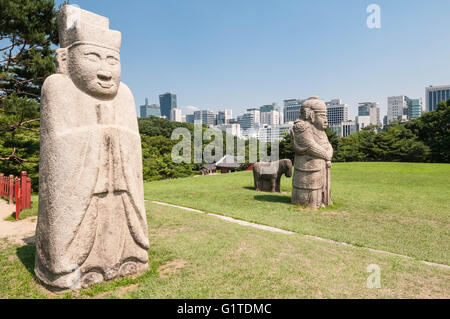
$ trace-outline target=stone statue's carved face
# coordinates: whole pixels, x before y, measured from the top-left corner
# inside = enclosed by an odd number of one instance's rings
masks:
[[[94,97],[102,99],[112,99],[117,93],[120,83],[121,72],[120,57],[119,53],[113,50],[94,45],[84,44],[80,44],[69,48],[67,60],[67,71],[72,80],[77,87],[84,92]]]
[[[328,125],[327,116],[326,112],[315,112],[313,118],[313,123],[315,127],[319,130],[324,130],[326,129]]]

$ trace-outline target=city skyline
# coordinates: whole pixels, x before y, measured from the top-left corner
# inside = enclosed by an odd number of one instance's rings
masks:
[[[338,98],[350,105],[349,119],[357,115],[357,104],[364,101],[379,101],[382,115],[387,114],[387,97],[403,95],[425,100],[425,87],[443,85],[450,83],[445,66],[448,62],[449,42],[443,41],[448,35],[445,14],[450,7],[450,2],[443,0],[425,2],[416,0],[376,1],[381,9],[381,29],[369,29],[366,24],[367,14],[366,7],[373,2],[355,0],[343,2],[328,1],[306,2],[287,0],[282,2],[266,1],[231,1],[223,2],[202,0],[185,2],[173,1],[134,1],[126,3],[82,0],[71,3],[110,17],[112,27],[121,30],[123,42],[121,56],[123,67],[122,79],[134,92],[137,112],[145,97],[150,97],[150,104],[157,103],[157,95],[170,90],[178,95],[178,104],[184,114],[189,114],[188,105],[210,110],[232,109],[234,114],[242,114],[247,109],[275,102],[281,106],[284,99],[304,99],[315,95],[326,101]],[[57,0],[57,7],[63,1]]]
[[[423,99],[420,97],[416,99],[411,99],[407,96],[402,95],[398,96],[387,96],[387,108],[386,113],[381,113],[380,102],[376,101],[368,102],[360,102],[354,108],[346,103],[343,103],[342,99],[338,98],[332,99],[328,101],[324,101],[327,105],[328,112],[330,117],[330,111],[344,112],[336,115],[338,122],[358,122],[358,117],[360,117],[361,109],[362,105],[376,105],[377,113],[370,116],[378,119],[372,125],[383,125],[383,118],[387,117],[390,122],[404,120],[410,120],[418,117],[422,114],[429,111],[423,103]],[[217,108],[219,109],[209,108],[202,108],[191,106],[183,112],[182,108],[175,108],[183,113],[183,116],[190,115],[194,116],[197,113],[207,111],[218,116],[224,111],[228,111],[236,116],[228,117],[235,120],[256,110],[259,115],[260,109],[276,106],[279,111],[283,123],[294,122],[295,120],[291,119],[292,115],[285,115],[295,110],[295,118],[297,118],[299,108],[305,99],[288,99],[283,101],[284,105],[280,107],[276,102],[273,103],[245,109],[239,114],[234,114],[233,109]],[[398,98],[405,99],[405,104],[401,106],[399,110],[401,113],[392,118],[391,100]],[[148,106],[148,98],[145,98],[145,104],[137,107],[138,111],[138,117],[149,117],[143,114],[142,108]],[[450,96],[450,85],[445,85],[436,87],[430,86],[424,90],[445,88],[445,92]],[[408,112],[411,112],[410,103],[414,103],[414,116]],[[329,125],[338,124],[330,121]],[[150,106],[160,106],[155,103]],[[355,116],[351,115],[353,113],[357,114]],[[331,114],[332,119],[335,115]],[[435,99],[437,104],[439,100]],[[371,123],[375,120],[372,118]],[[353,108],[354,112],[350,112]],[[343,106],[345,108],[340,110]],[[402,114],[403,116],[397,117]]]

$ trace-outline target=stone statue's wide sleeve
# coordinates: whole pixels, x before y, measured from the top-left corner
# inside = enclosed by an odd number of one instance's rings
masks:
[[[290,131],[291,141],[293,151],[297,154],[303,154],[307,151],[307,147],[300,147],[298,142],[297,144],[296,135],[294,134],[294,130],[291,129]]]
[[[142,156],[141,141],[138,128],[136,112],[134,106],[135,105],[133,96],[131,92],[125,84],[121,83],[121,95],[120,112],[123,116],[123,126],[127,130],[122,130],[120,136],[120,149],[122,160],[125,164],[124,169],[125,176],[129,190],[132,199],[130,204],[133,208],[127,211],[127,217],[131,233],[135,241],[142,247],[146,249],[149,249],[148,233],[144,200],[143,174],[142,163]]]

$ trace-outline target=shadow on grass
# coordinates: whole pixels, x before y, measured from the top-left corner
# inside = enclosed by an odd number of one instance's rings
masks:
[[[16,219],[16,213],[17,212],[13,211],[10,216],[4,218],[5,221],[9,221],[14,222],[20,221],[28,218],[29,217],[37,217],[37,210],[34,210],[31,208],[27,209],[26,209],[20,212],[19,217],[19,219]]]
[[[17,221],[16,218],[16,213],[14,212],[12,213],[10,213],[12,214],[8,216],[3,219],[5,221],[13,221],[13,222]]]
[[[243,189],[251,190],[255,191],[255,188],[252,186],[246,186],[242,188],[245,188]]]
[[[264,194],[266,195],[255,195],[254,198],[255,200],[260,201],[270,202],[279,203],[285,203],[290,204],[291,202],[291,198],[290,196],[276,195],[268,194]]]
[[[35,274],[34,272],[35,258],[35,254],[36,248],[35,244],[30,244],[23,246],[19,247],[16,249],[16,253],[19,259],[25,267],[29,273],[33,275],[34,279],[36,280]]]

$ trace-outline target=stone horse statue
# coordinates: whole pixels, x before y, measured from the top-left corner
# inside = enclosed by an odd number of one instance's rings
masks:
[[[280,187],[280,181],[283,174],[289,178],[292,176],[292,164],[291,160],[287,159],[283,159],[275,162],[259,162],[254,164],[253,168],[254,182],[254,186],[257,191],[268,192],[281,192]]]

